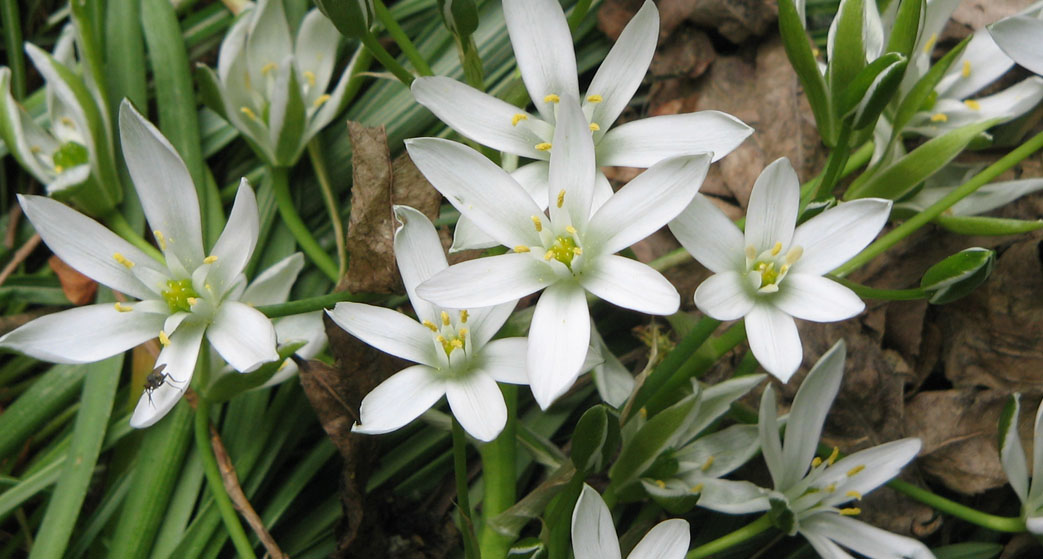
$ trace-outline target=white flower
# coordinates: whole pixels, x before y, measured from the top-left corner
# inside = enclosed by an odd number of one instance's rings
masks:
[[[396,259],[407,293],[420,322],[386,308],[347,302],[338,303],[328,314],[339,326],[373,347],[418,364],[398,372],[379,385],[363,399],[360,412],[362,422],[353,426],[353,431],[374,434],[390,432],[404,426],[432,406],[445,394],[456,418],[468,433],[481,441],[491,441],[503,430],[507,416],[507,409],[497,382],[527,384],[525,368],[526,338],[509,338],[490,341],[510,315],[517,299],[494,306],[479,308],[466,305],[442,309],[417,296],[416,286],[448,267],[440,242],[432,224],[423,214],[408,206],[394,206],[394,212],[402,225],[396,231],[394,241]]]
[[[752,133],[752,129],[734,117],[716,110],[647,118],[612,127],[640,85],[654,53],[659,31],[659,16],[655,5],[648,0],[630,21],[593,78],[584,96],[580,97],[572,37],[558,0],[506,0],[503,5],[506,24],[521,74],[538,114],[533,114],[447,77],[419,77],[412,83],[414,98],[454,129],[477,142],[505,152],[538,160],[521,168],[515,178],[530,191],[539,205],[546,197],[549,158],[553,148],[559,103],[567,97],[580,99],[585,120],[593,135],[597,166],[624,166],[645,168],[669,157],[710,151],[716,160],[728,154]],[[496,242],[483,235],[465,216],[457,227],[453,250],[496,246]],[[600,171],[594,205],[611,195],[611,187]]]
[[[354,63],[348,65],[332,92],[326,93],[336,61],[336,55],[341,36],[329,19],[316,9],[309,11],[301,23],[294,42],[282,0],[260,0],[255,7],[248,7],[225,36],[219,52],[217,75],[210,68],[202,67],[209,86],[220,93],[221,105],[217,108],[230,123],[236,127],[270,165],[288,166],[294,164],[308,141],[331,121],[340,110]]]
[[[1040,43],[1039,38],[1043,32],[1043,22],[1039,19],[1043,15],[1043,11],[1037,11],[1037,15],[1033,16],[1026,13],[1006,18],[989,26],[989,33],[1000,48],[1018,64],[1039,75],[1043,75],[1043,47]],[[1033,8],[1039,8],[1038,2]]]
[[[622,557],[611,514],[600,495],[588,485],[584,484],[581,494],[573,511],[571,532],[575,559],[618,559]],[[690,530],[688,522],[682,519],[671,519],[659,523],[646,534],[628,556],[628,559],[682,559],[688,550],[690,539]]]
[[[1034,425],[1034,436],[1032,469],[1030,478],[1025,454],[1018,431],[1018,420],[1020,409],[1020,394],[1016,393],[1011,397],[1011,403],[1004,411],[1000,426],[1001,443],[1000,452],[1000,459],[1012,487],[1022,503],[1022,516],[1029,531],[1036,535],[1043,535],[1043,401],[1037,410]]]
[[[1043,189],[1043,178],[1031,178],[996,182],[985,185],[953,205],[946,211],[945,215],[970,216],[982,214],[1003,206],[1023,196]],[[895,204],[895,210],[910,210],[916,212],[921,212],[948,195],[983,169],[985,164],[964,165],[953,163],[944,167],[925,181],[923,187],[912,197]]]
[[[142,395],[130,424],[141,428],[156,422],[175,405],[192,377],[203,335],[234,369],[246,372],[277,358],[275,331],[269,318],[238,300],[246,284],[242,272],[256,245],[258,230],[258,215],[255,196],[245,180],[241,183],[228,223],[208,255],[204,251],[196,191],[184,163],[160,132],[124,101],[120,111],[121,138],[127,165],[153,233],[163,252],[165,262],[158,261],[89,218],[56,201],[40,196],[19,196],[22,207],[39,234],[57,256],[92,279],[139,300],[81,307],[41,317],[0,338],[0,344],[40,359],[65,363],[83,363],[105,359],[158,336],[163,346],[155,365],[164,366],[165,382]]]
[[[671,314],[679,308],[679,294],[663,276],[645,264],[613,254],[646,237],[677,215],[695,194],[707,172],[711,157],[710,153],[666,159],[650,168],[594,210],[595,180],[594,147],[586,120],[575,98],[561,98],[550,163],[549,218],[522,187],[504,171],[473,150],[455,142],[431,138],[407,140],[409,155],[430,182],[462,213],[493,238],[514,252],[457,264],[424,283],[417,291],[423,297],[447,307],[481,307],[513,300],[546,288],[535,309],[529,336],[528,368],[530,384],[537,401],[544,409],[571,386],[579,374],[590,339],[590,321],[585,291],[623,307],[652,314]]]
[[[757,179],[749,200],[744,234],[707,198],[698,194],[685,211],[669,225],[671,230],[684,247],[702,264],[715,273],[698,287],[695,294],[696,305],[706,314],[718,320],[734,320],[745,317],[745,326],[751,350],[764,368],[785,383],[802,363],[802,349],[794,318],[819,322],[834,322],[852,317],[864,310],[864,303],[849,289],[822,276],[854,256],[869,244],[887,221],[891,206],[888,200],[867,198],[844,203],[825,211],[795,229],[800,192],[797,175],[787,159],[781,158],[767,167]]]
[[[933,554],[919,541],[882,530],[851,518],[861,512],[857,507],[846,506],[894,477],[915,457],[921,447],[920,439],[908,438],[865,449],[837,461],[837,450],[826,461],[815,456],[824,421],[841,384],[846,347],[841,339],[820,359],[798,390],[789,415],[784,442],[780,440],[774,392],[770,385],[762,395],[759,424],[761,449],[774,484],[774,491],[762,489],[750,483],[721,480],[708,481],[699,502],[700,506],[732,514],[769,511],[774,524],[785,533],[803,535],[822,558],[850,558],[841,545],[873,559],[933,559]]]

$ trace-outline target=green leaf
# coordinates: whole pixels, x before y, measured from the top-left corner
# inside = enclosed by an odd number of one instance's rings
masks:
[[[779,0],[779,27],[787,57],[796,72],[813,112],[817,126],[826,144],[832,146],[835,142],[835,129],[826,82],[819,68],[804,28],[802,19],[797,11],[794,0]]]
[[[573,432],[571,459],[577,470],[584,473],[599,470],[601,465],[602,450],[608,438],[609,416],[604,405],[597,405],[588,409],[579,419]]]
[[[842,0],[834,21],[835,33],[832,37],[834,41],[829,52],[830,59],[827,68],[827,79],[835,110],[834,114],[837,118],[842,116],[842,112],[838,111],[844,89],[851,83],[866,65],[866,49],[863,39],[864,35],[866,0]]]
[[[32,386],[0,414],[0,457],[9,457],[33,433],[43,424],[68,405],[77,393],[86,371],[86,365],[54,365],[45,373],[39,376]]]
[[[274,109],[270,123],[272,132],[277,134],[275,141],[275,164],[288,167],[294,165],[299,158],[304,146],[302,140],[307,124],[306,112],[296,71],[295,66],[291,61],[288,66],[286,74],[281,73],[276,82],[276,90],[284,89],[285,93],[283,111],[281,115],[276,115]],[[287,83],[280,83],[283,79],[287,79]],[[274,98],[282,97],[278,92]],[[279,121],[275,120],[279,116]]]
[[[852,130],[859,130],[873,124],[894,95],[903,78],[908,61],[904,56],[896,53],[888,53],[866,66],[843,91],[838,109],[843,118],[852,118]]]
[[[239,394],[262,385],[284,366],[285,361],[291,357],[298,350],[307,343],[302,341],[285,345],[278,350],[279,359],[264,365],[252,372],[246,373],[230,372],[218,375],[206,392],[205,396],[207,400],[213,403],[220,403],[226,401]]]
[[[369,27],[374,19],[374,8],[372,0],[314,0],[320,11],[328,17],[342,34],[350,38],[358,38],[369,33]]]
[[[998,118],[989,121],[974,123],[950,131],[928,141],[889,166],[874,174],[870,179],[846,192],[844,198],[849,199],[872,197],[879,197],[894,200],[901,198],[921,182],[932,175],[952,160],[973,140],[990,127],[998,122]]]
[[[926,13],[926,0],[901,0],[891,31],[885,51],[889,53],[899,53],[910,58],[923,25],[922,14]]]
[[[944,56],[932,65],[929,69],[909,91],[899,105],[892,122],[894,130],[893,134],[896,138],[917,112],[925,110],[925,106],[933,104],[930,100],[934,93],[934,89],[948,70],[951,65],[960,55],[969,42],[970,36],[955,46]]]
[[[204,64],[196,64],[195,76],[199,87],[201,101],[205,106],[219,115],[227,121],[228,119],[224,102],[222,95],[221,85],[217,75],[213,70]]]
[[[440,15],[444,23],[451,33],[465,39],[476,31],[479,23],[477,8],[475,0],[437,0]]]
[[[991,273],[995,260],[995,254],[992,250],[981,248],[969,248],[948,257],[930,268],[924,275],[921,281],[921,287],[929,296],[929,302],[936,305],[945,304],[959,299],[967,295],[985,281]]]
[[[1003,545],[997,543],[981,542],[965,542],[963,543],[955,544],[938,547],[931,550],[937,559],[992,559],[1000,555],[1003,550]]]
[[[648,420],[637,432],[633,438],[623,448],[618,458],[609,471],[609,476],[616,487],[623,488],[633,482],[652,466],[662,453],[668,450],[678,437],[684,435],[697,414],[699,407],[699,392],[696,391]]]
[[[941,215],[933,221],[947,230],[957,234],[981,236],[999,236],[1019,234],[1035,231],[1043,228],[1043,220],[1026,220],[980,216],[957,216]]]

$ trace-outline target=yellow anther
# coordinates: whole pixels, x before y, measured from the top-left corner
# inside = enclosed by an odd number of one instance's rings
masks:
[[[309,86],[314,86],[316,83],[316,77],[314,73],[310,71],[304,71],[302,75],[303,75],[307,82]]]
[[[424,320],[420,323],[429,329],[433,332],[438,332],[438,328],[435,324],[428,320]]]
[[[861,514],[861,509],[856,507],[851,507],[849,508],[843,508],[838,511],[840,515],[845,516],[856,516]]]
[[[666,488],[666,484],[664,481],[660,480],[655,480],[655,483],[659,488],[664,489]]]
[[[591,103],[599,103],[603,101],[603,97],[600,95],[596,94],[592,94],[587,96],[586,100]]]
[[[467,328],[462,328],[458,330],[458,336],[461,338],[465,338],[469,331]]]
[[[932,51],[935,44],[938,38],[937,33],[933,33],[925,44],[922,52],[929,53]]]
[[[834,464],[839,455],[839,447],[834,447],[830,455],[827,460],[827,463],[831,466]]]
[[[453,338],[450,343],[451,346],[455,348],[462,349],[464,344],[462,340],[458,338]]]
[[[566,191],[564,189],[560,190],[557,196],[556,205],[558,208],[562,208],[563,206]]]
[[[703,483],[699,483],[691,488],[691,493],[702,493],[700,492],[704,489],[704,485]]]
[[[528,119],[528,115],[523,113],[516,113],[512,118],[511,122],[512,126],[516,126],[520,122]]]
[[[547,262],[548,261],[554,257],[554,252],[553,250],[549,250],[545,253],[544,258]]]
[[[330,94],[321,94],[313,103],[313,107],[317,108],[320,107],[330,99]]]
[[[813,56],[817,58],[821,53],[820,49],[814,47],[813,46],[812,51]]]
[[[542,225],[541,221],[539,217],[535,215],[534,214],[531,218],[533,222],[535,228],[537,232],[541,232],[542,230]]]
[[[167,247],[166,239],[162,233],[158,230],[154,230],[153,235],[162,250],[165,251]]]
[[[533,147],[539,151],[548,151],[552,148],[552,144],[548,142],[544,142],[537,144]]]
[[[158,338],[161,344],[161,345],[166,346],[170,344],[170,340],[168,336],[165,332],[161,330],[159,333]]]
[[[865,465],[858,465],[848,471],[846,475],[849,477],[854,477],[852,476],[856,475],[865,469]]]
[[[214,255],[210,255],[210,256],[205,257],[203,261],[206,264],[211,264],[217,261],[218,257]]]
[[[576,235],[577,231],[572,225],[568,225],[565,229],[569,234]]]
[[[115,311],[123,313],[133,311],[133,307],[128,305],[124,305],[118,302],[117,301],[114,305]]]
[[[930,122],[944,122],[948,121],[947,115],[943,113],[934,113],[930,118]]]
[[[196,305],[198,303],[199,299],[195,297],[189,297],[185,299],[189,305],[192,306]]]
[[[447,311],[441,311],[440,316],[442,323],[444,326],[448,326],[450,323],[450,317]]]
[[[706,472],[713,465],[715,458],[713,455],[710,455],[701,467],[701,471]]]
[[[240,108],[240,112],[247,116],[249,118],[253,120],[257,120],[257,115],[248,107],[244,106]]]
[[[35,145],[31,145],[30,148],[31,153],[35,154],[41,152],[42,150],[41,146]]]
[[[836,485],[835,483],[831,483],[824,488],[825,491],[829,493],[833,493],[836,489]]]
[[[961,74],[963,78],[969,78],[971,74],[971,64],[969,60],[965,60],[963,63]]]
[[[67,117],[61,117],[60,121],[63,124],[70,127],[74,127],[74,122],[71,118]]]
[[[969,108],[976,111],[981,109],[981,105],[978,101],[971,99],[967,99],[962,102]]]
[[[639,409],[639,413],[642,418],[647,418],[647,408],[643,407]]]
[[[120,253],[114,253],[113,258],[119,263],[129,269],[134,267],[135,264]]]
[[[64,171],[64,167],[63,166],[59,164],[55,164],[53,168],[55,172],[60,174]]]
[[[467,321],[469,317],[469,313],[467,309],[462,309],[459,313],[460,323],[464,325]],[[463,332],[464,330],[460,331]]]
[[[774,244],[774,245],[771,250],[771,254],[772,256],[776,256],[781,252],[782,248],[782,243],[778,241]]]
[[[549,94],[544,97],[543,101],[547,103],[557,103],[560,101],[560,97],[556,94]]]
[[[600,126],[596,123],[592,121],[589,125],[589,129],[592,131],[596,131],[600,130]]]
[[[518,245],[514,247],[514,251],[517,253],[526,253],[530,252],[530,248],[528,246],[522,245]]]
[[[812,460],[811,464],[811,468],[815,468],[821,465],[823,461],[820,457],[816,457]]]
[[[574,255],[579,255],[583,254],[582,248],[580,247],[574,247],[572,250],[572,251]]]
[[[277,63],[270,62],[262,66],[261,71],[262,75],[266,75],[270,72],[278,67]]]
[[[748,260],[753,260],[756,258],[757,254],[756,248],[751,245],[747,245],[745,249],[745,255]]]
[[[847,496],[857,500],[861,500],[863,495],[859,492],[854,490],[850,490],[845,493],[845,496]]]

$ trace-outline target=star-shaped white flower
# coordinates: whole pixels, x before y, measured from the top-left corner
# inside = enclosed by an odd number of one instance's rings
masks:
[[[684,247],[702,264],[715,273],[697,288],[694,301],[701,311],[718,320],[734,320],[745,317],[745,326],[751,350],[764,368],[785,383],[802,363],[802,348],[794,318],[819,322],[833,322],[853,317],[864,309],[864,302],[850,289],[822,276],[854,256],[870,243],[887,221],[891,206],[888,200],[867,198],[839,204],[795,228],[800,192],[799,179],[788,160],[782,157],[767,167],[758,178],[750,195],[744,234],[708,199],[698,194],[682,215],[670,223],[671,230]]]
[[[89,218],[50,198],[26,195],[18,197],[27,216],[52,251],[71,266],[91,278],[139,301],[98,304],[80,307],[41,317],[0,338],[0,344],[40,359],[64,363],[82,363],[101,360],[157,337],[163,346],[155,365],[164,366],[165,382],[142,395],[130,423],[135,427],[146,427],[156,422],[176,404],[192,377],[204,334],[221,356],[238,371],[246,372],[277,358],[275,330],[269,318],[238,300],[246,285],[243,270],[255,248],[258,232],[258,212],[254,193],[243,179],[226,227],[209,253],[204,252],[197,194],[184,163],[161,133],[124,101],[120,111],[120,127],[125,160],[154,235],[163,253],[165,262],[158,261]]]
[[[696,193],[708,169],[712,155],[707,153],[666,159],[647,170],[594,210],[595,180],[594,148],[587,122],[576,99],[561,98],[550,163],[549,216],[511,176],[472,149],[448,140],[425,138],[406,141],[410,156],[429,181],[462,213],[493,238],[514,252],[456,264],[418,287],[419,295],[443,306],[456,308],[489,306],[516,299],[546,288],[535,308],[529,335],[528,369],[530,383],[537,402],[545,408],[570,387],[579,374],[590,340],[590,321],[585,291],[618,305],[650,314],[671,314],[679,308],[678,292],[662,275],[646,265],[614,254],[656,231],[680,212]]]
[[[591,486],[585,484],[573,512],[571,533],[575,559],[621,559],[622,557],[611,514],[603,499]],[[659,523],[648,532],[628,555],[628,559],[682,559],[688,550],[690,539],[690,530],[688,522],[682,519],[671,519]]]
[[[1001,463],[1011,485],[1022,504],[1022,516],[1029,531],[1036,535],[1043,535],[1043,401],[1035,414],[1032,470],[1030,479],[1026,456],[1018,430],[1018,420],[1020,409],[1020,394],[1015,393],[1011,398],[1011,402],[1004,411],[1000,426],[1001,443],[1000,452]]]
[[[537,160],[520,168],[515,178],[532,193],[538,204],[547,198],[548,162],[553,149],[559,102],[568,96],[580,99],[585,120],[593,135],[597,165],[647,168],[668,157],[704,152],[712,152],[714,161],[728,154],[750,135],[753,129],[729,114],[710,110],[684,114],[659,116],[632,121],[617,127],[612,127],[641,84],[654,53],[659,32],[659,14],[652,0],[648,0],[629,22],[595,74],[584,96],[580,98],[576,61],[566,18],[557,0],[506,0],[503,4],[506,23],[520,72],[537,111],[536,115],[447,77],[418,77],[411,86],[415,99],[455,130],[481,144],[509,153]],[[491,247],[497,244],[465,217],[456,228],[453,250]],[[595,204],[611,195],[611,187],[599,170]]]
[[[528,384],[525,366],[526,338],[509,338],[490,341],[509,317],[517,301],[513,299],[502,304],[480,308],[468,305],[440,308],[417,296],[416,286],[448,267],[437,233],[429,220],[421,212],[406,206],[394,206],[395,215],[402,224],[395,233],[394,243],[396,258],[408,296],[420,322],[387,308],[348,302],[339,303],[327,314],[342,328],[371,346],[418,364],[398,372],[379,385],[362,400],[359,423],[353,426],[353,431],[374,434],[390,432],[407,424],[446,396],[453,414],[468,433],[482,441],[492,441],[502,430],[507,420],[507,409],[497,382]]]
[[[774,485],[774,490],[762,489],[746,481],[708,480],[699,501],[699,506],[731,514],[769,511],[776,526],[790,535],[802,534],[822,558],[841,559],[850,557],[840,546],[846,547],[866,556],[879,559],[926,559],[934,557],[924,544],[914,539],[894,534],[851,518],[861,512],[857,507],[846,506],[896,476],[906,464],[914,458],[921,447],[920,439],[907,438],[859,451],[839,460],[836,451],[825,461],[815,456],[824,421],[840,387],[846,351],[842,339],[822,357],[805,379],[795,397],[786,426],[784,442],[780,439],[774,391],[769,385],[762,396],[759,419],[760,445]]]

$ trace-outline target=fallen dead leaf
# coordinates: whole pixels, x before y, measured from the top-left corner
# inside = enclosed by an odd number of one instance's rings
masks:
[[[359,123],[348,121],[348,128],[352,146],[352,174],[351,207],[347,238],[347,249],[351,255],[350,263],[344,283],[347,290],[354,292],[387,293],[399,290],[400,282],[393,254],[394,219],[391,206],[392,168],[384,127],[366,127]]]
[[[48,260],[49,265],[59,279],[64,294],[69,301],[78,306],[87,304],[93,300],[97,291],[98,283],[73,268],[53,254]]]

